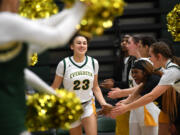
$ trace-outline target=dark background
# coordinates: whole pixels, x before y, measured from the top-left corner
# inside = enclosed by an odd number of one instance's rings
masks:
[[[96,36],[91,39],[89,46],[88,55],[94,57],[98,60],[100,65],[99,76],[100,83],[103,79],[107,78],[116,77],[117,57],[119,54],[119,45],[117,41],[125,34],[134,34],[139,33],[152,35],[158,39],[164,39],[169,40],[171,44],[175,51],[175,56],[180,56],[180,42],[173,42],[171,34],[167,30],[167,24],[166,17],[168,13],[172,10],[176,3],[180,3],[179,0],[126,0],[127,5],[123,15],[118,17],[114,20],[114,24],[111,28],[106,30],[102,36]],[[49,50],[42,54],[38,56],[39,60],[36,66],[30,68],[36,73],[45,81],[49,84],[51,84],[54,78],[55,74],[56,67],[59,61],[70,54],[68,45],[64,46],[66,47]],[[64,4],[58,0],[56,0],[57,5],[62,9]]]

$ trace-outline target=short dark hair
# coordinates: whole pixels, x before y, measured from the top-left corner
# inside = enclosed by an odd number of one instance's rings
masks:
[[[149,48],[154,42],[155,44],[156,40],[153,36],[147,35],[143,35],[141,39],[142,41],[142,45],[144,46],[148,45]]]
[[[156,40],[153,36],[148,35],[136,34],[132,36],[132,38],[135,44],[136,43],[137,43],[141,41],[143,46],[148,45],[149,48],[154,42],[155,44]]]
[[[131,36],[133,41],[135,42],[133,43],[137,43],[136,44],[140,42],[141,40],[142,42],[142,35],[140,34],[136,34]]]

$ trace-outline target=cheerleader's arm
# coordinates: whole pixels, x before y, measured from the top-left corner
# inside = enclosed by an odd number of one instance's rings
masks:
[[[70,11],[71,10],[65,9],[62,11],[59,12],[61,13],[58,13],[49,17],[49,18],[35,20],[35,22],[41,24],[51,26],[55,26],[59,23],[63,21],[68,15]]]
[[[21,17],[18,15],[13,14],[9,13],[8,15],[6,14],[1,15],[0,24],[2,27],[0,34],[1,39],[0,40],[0,44],[3,44],[14,41],[23,42],[25,42],[36,45],[49,48],[53,48],[63,46],[66,44],[76,31],[76,26],[80,21],[84,14],[86,9],[86,7],[83,3],[79,2],[77,2],[73,8],[69,10],[67,17],[63,18],[61,22],[60,22],[54,27],[46,26],[48,25],[39,24],[34,21]]]
[[[28,69],[25,69],[24,71],[26,83],[32,87],[34,89],[40,92],[44,92],[50,94],[56,95],[56,94],[55,90],[46,83],[34,73]]]

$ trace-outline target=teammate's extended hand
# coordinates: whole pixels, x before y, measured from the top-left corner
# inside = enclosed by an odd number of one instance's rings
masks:
[[[59,98],[63,97],[58,93],[55,95]]]
[[[124,103],[120,103],[114,107],[111,111],[109,115],[110,117],[115,119],[116,117],[122,114],[123,114],[128,111],[127,109],[127,105],[123,104]]]
[[[111,91],[108,93],[108,97],[114,99],[124,97],[123,92],[120,88],[111,88]]]
[[[100,85],[102,88],[110,89],[114,87],[114,80],[110,78],[111,79],[107,79],[103,81]]]
[[[113,108],[114,107],[110,104],[104,104],[106,105],[102,105],[102,109],[96,113],[99,115],[107,115],[105,116],[109,115],[110,112]]]

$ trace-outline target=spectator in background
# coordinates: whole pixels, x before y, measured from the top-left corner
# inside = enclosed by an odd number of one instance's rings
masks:
[[[120,48],[121,48],[120,53],[119,60],[117,64],[118,65],[115,74],[116,78],[115,80],[111,78],[109,79],[104,80],[100,85],[102,87],[106,89],[110,89],[113,88],[118,87],[122,89],[127,88],[129,88],[129,84],[128,80],[129,76],[129,72],[131,68],[132,64],[135,59],[135,57],[131,56],[128,54],[127,45],[128,40],[130,37],[130,35],[124,35],[121,41]],[[127,114],[121,115],[116,118],[116,135],[129,135],[129,111]],[[115,102],[119,101],[119,99],[113,99],[116,100]]]
[[[131,57],[128,53],[127,46],[128,39],[130,38],[130,35],[124,35],[122,39],[120,48],[121,48],[120,53],[120,59],[117,59],[120,61],[116,64],[119,65],[117,69],[116,68],[117,72],[117,73],[115,72],[116,79],[110,78],[103,81],[100,85],[102,87],[108,89],[118,87],[124,89],[122,88],[127,88],[129,87],[128,78],[129,73],[131,66],[133,62],[136,58],[132,56]],[[120,67],[120,71],[119,69]]]

